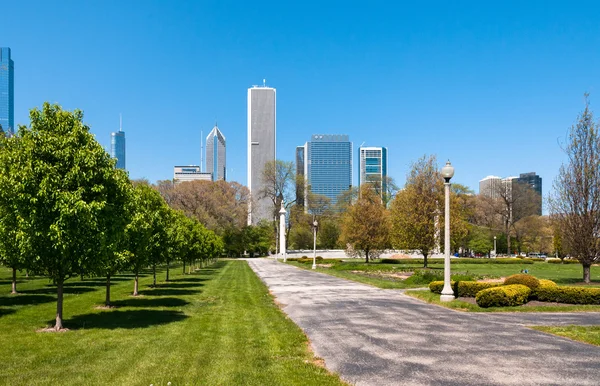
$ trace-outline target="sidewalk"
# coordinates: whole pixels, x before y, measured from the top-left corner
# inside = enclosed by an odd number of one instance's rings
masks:
[[[600,325],[600,313],[510,314],[488,314],[464,313],[425,303],[407,296],[397,290],[385,290],[276,262],[271,259],[249,259],[248,263],[269,288],[290,318],[303,329],[309,338],[316,355],[324,359],[328,369],[341,375],[344,380],[357,385],[548,385],[598,385],[600,381],[600,347],[577,342],[528,329],[525,325],[554,325],[563,324]]]

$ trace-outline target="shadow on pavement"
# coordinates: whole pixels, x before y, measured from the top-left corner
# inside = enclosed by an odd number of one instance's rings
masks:
[[[100,329],[133,328],[143,328],[181,321],[189,317],[183,313],[175,311],[165,310],[126,310],[124,311],[109,311],[82,315],[78,315],[64,322],[65,327],[72,329],[91,329],[96,328]],[[54,320],[48,322],[48,325],[52,325]]]

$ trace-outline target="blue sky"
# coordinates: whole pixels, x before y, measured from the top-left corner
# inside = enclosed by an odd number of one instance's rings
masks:
[[[229,179],[246,184],[247,88],[263,81],[277,89],[277,158],[293,160],[294,148],[310,139],[311,134],[349,134],[356,154],[358,145],[388,146],[390,175],[403,185],[410,164],[424,154],[436,154],[441,165],[449,157],[456,169],[454,180],[478,190],[478,180],[490,174],[505,176],[534,171],[542,176],[545,196],[564,158],[559,144],[583,107],[583,92],[591,93],[591,105],[600,117],[600,4],[596,2],[484,2],[448,1],[409,2],[350,2],[102,1],[13,1],[2,3],[0,46],[11,46],[15,69],[15,122],[28,124],[28,110],[46,101],[57,102],[67,109],[81,108],[97,139],[108,149],[111,131],[118,130],[120,112],[127,139],[127,164],[131,178],[170,179],[173,165],[200,163],[200,131],[207,135],[216,120],[227,139]]]

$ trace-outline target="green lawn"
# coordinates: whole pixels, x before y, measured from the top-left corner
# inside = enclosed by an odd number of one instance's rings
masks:
[[[595,345],[600,346],[600,326],[564,326],[558,327],[538,326],[534,327],[534,329],[564,337],[583,342]]]
[[[134,285],[131,276],[123,275],[114,278],[111,289],[113,302],[119,308],[108,310],[95,309],[104,299],[104,283],[102,279],[70,280],[65,284],[64,326],[72,330],[62,333],[35,332],[41,328],[51,324],[55,314],[55,288],[44,278],[28,279],[21,277],[18,284],[19,296],[10,295],[10,270],[0,268],[0,339],[3,349],[0,384],[23,385],[86,385],[90,384],[165,385],[170,381],[173,386],[195,384],[223,385],[232,384],[264,385],[275,384],[320,385],[341,385],[339,377],[314,364],[315,359],[308,347],[307,339],[300,329],[278,309],[266,288],[244,261],[222,261],[191,275],[181,275],[181,268],[171,271],[171,281],[164,284],[164,273],[160,273],[159,286],[150,290],[151,276],[140,279],[141,298],[130,297]]]

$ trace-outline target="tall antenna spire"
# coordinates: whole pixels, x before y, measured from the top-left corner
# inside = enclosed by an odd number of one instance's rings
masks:
[[[122,132],[122,115],[120,112],[120,130],[118,131]]]
[[[204,164],[203,155],[204,154],[203,147],[203,132],[201,129],[201,151],[200,168],[200,172],[203,172],[203,162]]]

